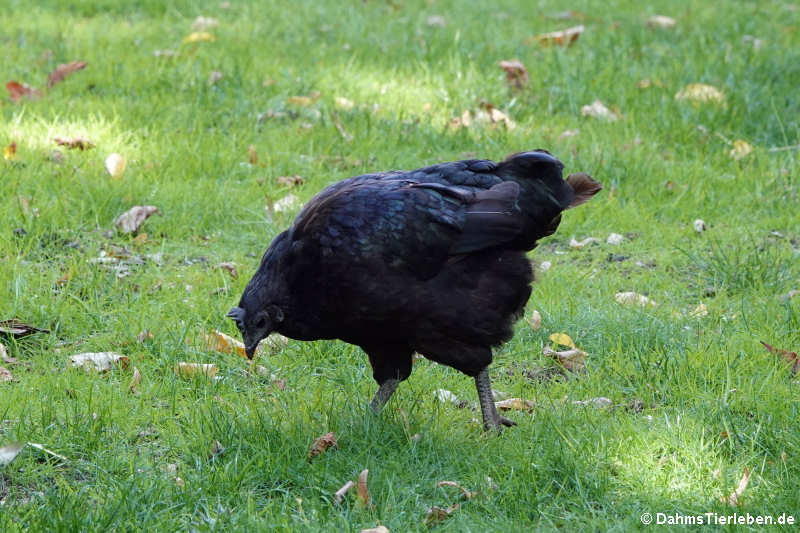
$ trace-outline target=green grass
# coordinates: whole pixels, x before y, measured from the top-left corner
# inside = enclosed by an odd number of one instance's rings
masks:
[[[630,530],[644,527],[641,513],[731,513],[719,499],[733,492],[746,466],[753,472],[738,513],[799,516],[800,445],[798,380],[759,341],[792,350],[800,348],[800,298],[779,298],[799,286],[798,149],[769,150],[800,144],[800,11],[785,1],[556,2],[350,1],[341,2],[217,1],[9,1],[0,12],[0,81],[17,80],[44,90],[47,76],[59,63],[82,59],[89,63],[36,101],[0,102],[0,145],[18,144],[16,160],[0,162],[0,318],[18,317],[52,332],[4,344],[25,366],[9,366],[17,381],[0,384],[0,445],[19,440],[40,443],[70,460],[64,463],[28,448],[0,473],[0,531],[356,531],[382,522],[394,532],[425,530],[425,511],[457,502],[457,490],[435,484],[448,479],[480,493],[436,528],[443,531]],[[379,417],[365,407],[375,387],[363,352],[339,342],[293,343],[260,363],[288,385],[281,392],[265,377],[248,376],[244,360],[185,343],[211,328],[236,333],[224,314],[237,300],[271,238],[290,223],[296,211],[271,215],[263,207],[291,192],[304,201],[332,181],[368,171],[415,167],[466,157],[503,158],[508,152],[545,147],[564,160],[568,171],[588,171],[606,186],[604,193],[567,215],[558,232],[530,255],[553,266],[539,275],[527,311],[540,310],[544,327],[534,332],[522,321],[513,340],[498,351],[491,371],[497,391],[538,401],[536,414],[513,413],[519,425],[499,436],[483,434],[474,411],[435,401],[434,390],[443,388],[474,404],[473,380],[445,367],[421,361]],[[538,384],[517,371],[549,365],[540,352],[552,332],[567,332],[587,354],[588,374]],[[96,374],[66,368],[72,353],[112,350],[126,354],[144,376],[137,395],[127,392],[132,369]],[[450,129],[450,120],[488,101],[509,114],[518,127]],[[139,203],[156,205],[161,212],[144,223],[145,243],[111,232],[115,216]],[[367,467],[374,509],[332,502],[333,491]],[[546,48],[524,43],[529,36],[582,23],[587,30],[571,48]],[[91,261],[116,246],[150,258],[123,277]],[[714,85],[727,95],[724,105],[676,101],[675,92],[695,81]],[[198,14],[219,18],[215,42],[181,44]],[[177,361],[216,363],[219,380],[184,380],[171,371]],[[532,78],[522,91],[509,90],[497,61],[522,59]],[[305,454],[314,437],[334,430],[340,446],[309,463]],[[622,290],[648,294],[659,306],[643,310],[618,306],[613,295]],[[623,115],[613,124],[581,115],[581,107],[599,99]],[[120,180],[109,179],[102,162],[112,151],[125,155],[129,166]],[[51,139],[83,135],[97,146],[84,152],[59,149]],[[755,152],[738,162],[728,155],[735,138],[752,143]],[[653,30],[644,23],[654,13],[676,18],[674,30]],[[577,407],[571,401],[610,397],[616,408]],[[599,236],[603,242],[578,250],[567,246],[571,237]],[[290,191],[275,179],[300,174],[306,183]],[[233,260],[241,274],[235,281],[215,264]],[[292,105],[290,96],[320,94],[309,106]],[[584,20],[551,18],[564,8],[579,11]],[[610,232],[630,235],[618,247],[604,243]],[[428,25],[429,15],[445,16],[445,27]],[[710,228],[700,235],[691,228],[698,217]],[[688,316],[702,302],[709,311],[703,318]],[[352,109],[336,108],[337,96],[356,103]],[[154,338],[136,344],[135,336],[147,328]],[[248,146],[256,148],[259,163],[248,164]],[[208,458],[214,439],[226,450]],[[154,56],[155,50],[174,50],[177,56]],[[758,50],[743,35],[764,40]],[[212,70],[224,76],[210,85]]]

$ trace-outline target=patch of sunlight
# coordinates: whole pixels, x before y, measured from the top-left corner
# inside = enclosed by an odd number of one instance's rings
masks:
[[[104,158],[112,152],[122,153],[129,160],[135,159],[141,148],[135,136],[130,132],[123,129],[116,118],[110,120],[99,114],[91,115],[79,120],[57,117],[50,119],[31,115],[23,110],[15,115],[7,126],[3,141],[16,143],[18,152],[22,158],[26,152],[37,152],[50,153],[53,149],[67,150],[59,145],[55,139],[70,140],[80,138],[89,142],[94,146],[89,150]]]
[[[619,448],[614,456],[613,462],[616,478],[625,491],[648,495],[653,499],[668,501],[680,500],[711,504],[724,492],[723,479],[719,473],[727,468],[700,423],[681,416],[664,415],[664,418],[656,418],[648,422],[642,418],[634,423],[639,427],[618,443]]]

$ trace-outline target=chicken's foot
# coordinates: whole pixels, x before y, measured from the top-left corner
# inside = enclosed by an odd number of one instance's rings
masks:
[[[389,379],[381,383],[370,404],[370,408],[376,413],[378,413],[389,399],[394,392],[400,382],[400,379]]]
[[[483,422],[485,430],[494,429],[501,431],[503,426],[513,426],[517,424],[509,419],[499,414],[496,409],[492,392],[490,380],[487,366],[474,378],[483,416]]]

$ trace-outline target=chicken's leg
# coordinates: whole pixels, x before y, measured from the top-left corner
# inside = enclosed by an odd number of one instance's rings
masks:
[[[381,383],[370,404],[370,408],[376,413],[380,411],[394,392],[401,380],[398,379],[389,378]]]
[[[482,412],[484,428],[487,430],[494,428],[498,431],[502,431],[502,426],[514,426],[516,423],[505,417],[497,413],[493,397],[488,371],[488,367],[484,367],[475,378],[474,378]]]

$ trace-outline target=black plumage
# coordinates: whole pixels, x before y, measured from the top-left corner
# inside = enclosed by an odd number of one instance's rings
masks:
[[[246,287],[238,305],[229,312],[242,333],[248,356],[252,357],[260,340],[273,331],[298,340],[337,339],[360,346],[367,354],[379,387],[371,406],[377,410],[384,404],[399,383],[410,375],[415,351],[434,361],[452,367],[475,378],[486,428],[513,424],[494,410],[487,368],[493,358],[491,349],[512,337],[512,324],[519,318],[530,295],[533,272],[525,253],[536,246],[537,240],[556,231],[563,210],[583,203],[603,187],[584,173],[562,178],[563,163],[543,150],[513,154],[503,161],[469,160],[441,164],[412,171],[396,171],[351,177],[325,188],[308,202],[289,229],[277,235],[264,255],[259,268]]]

